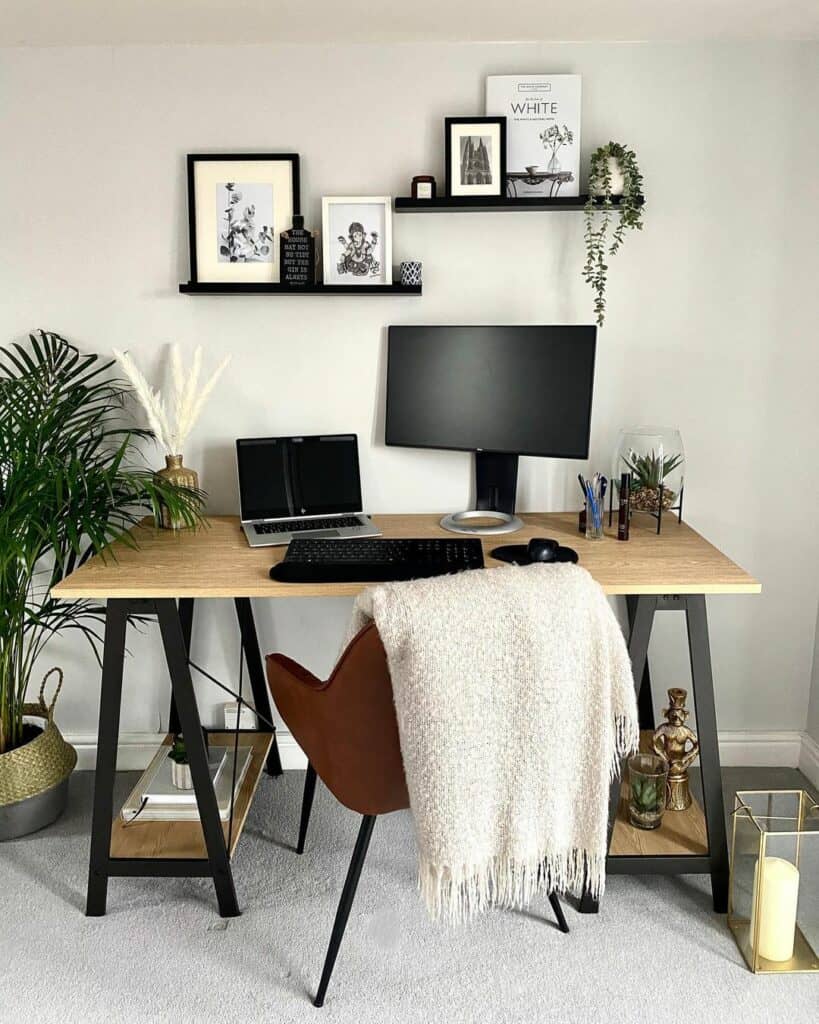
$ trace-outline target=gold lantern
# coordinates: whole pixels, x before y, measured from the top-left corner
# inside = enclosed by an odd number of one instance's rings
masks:
[[[736,793],[733,820],[728,924],[749,967],[755,973],[819,972],[819,806],[804,790],[746,791]]]

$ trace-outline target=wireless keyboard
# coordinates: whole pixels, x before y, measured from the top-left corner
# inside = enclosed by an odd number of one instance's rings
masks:
[[[270,576],[275,581],[299,583],[324,582],[379,582],[425,578],[458,572],[463,570],[484,568],[482,542],[476,538],[402,539],[346,539],[332,540],[297,538],[290,541],[284,560],[271,568]]]

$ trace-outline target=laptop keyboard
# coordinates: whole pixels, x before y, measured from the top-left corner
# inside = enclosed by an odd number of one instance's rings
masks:
[[[254,529],[257,534],[273,534],[328,529],[333,529],[362,526],[362,521],[357,515],[322,518],[300,519],[260,524],[254,524]]]

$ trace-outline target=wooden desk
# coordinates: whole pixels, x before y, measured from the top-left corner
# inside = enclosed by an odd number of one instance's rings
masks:
[[[105,599],[107,606],[87,908],[88,915],[105,914],[108,878],[117,875],[211,875],[222,916],[239,914],[230,861],[263,766],[274,776],[281,771],[272,718],[250,598],[352,596],[366,584],[286,584],[270,581],[268,568],[283,557],[285,548],[248,548],[236,517],[212,517],[208,528],[174,533],[145,525],[136,530],[137,550],[120,543],[107,558],[95,557],[52,590],[55,597]],[[601,541],[587,541],[577,532],[577,513],[523,515],[524,528],[515,534],[483,539],[487,567],[500,565],[488,553],[501,543],[525,543],[531,536],[550,536],[578,551],[581,563],[609,595],[625,595],[630,629],[629,645],[643,729],[654,729],[647,651],[655,611],[682,610],[686,615],[705,807],[667,814],[661,829],[640,834],[626,825],[619,781],[612,788],[610,799],[611,838],[608,872],[710,873],[715,910],[726,910],[728,865],[705,595],[760,593],[761,585],[691,528],[667,518],[658,536],[653,518],[634,515],[629,543],[617,542],[612,531]],[[202,826],[136,821],[123,829],[119,821],[112,826],[114,780],[127,620],[135,614],[157,615],[172,684],[171,731],[181,729],[186,737]],[[250,738],[257,752],[240,794],[229,850],[207,771],[205,745],[191,680],[190,646],[195,598],[229,598],[235,601],[254,705],[262,718],[259,733]],[[439,527],[439,515],[374,516],[385,537],[453,536]],[[595,912],[597,904],[587,897],[582,904],[583,911]]]

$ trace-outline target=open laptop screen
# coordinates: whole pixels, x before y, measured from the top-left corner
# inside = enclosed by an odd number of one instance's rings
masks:
[[[357,441],[356,434],[299,437],[240,439],[236,442],[242,520],[246,521],[341,513],[357,513],[362,511]]]

